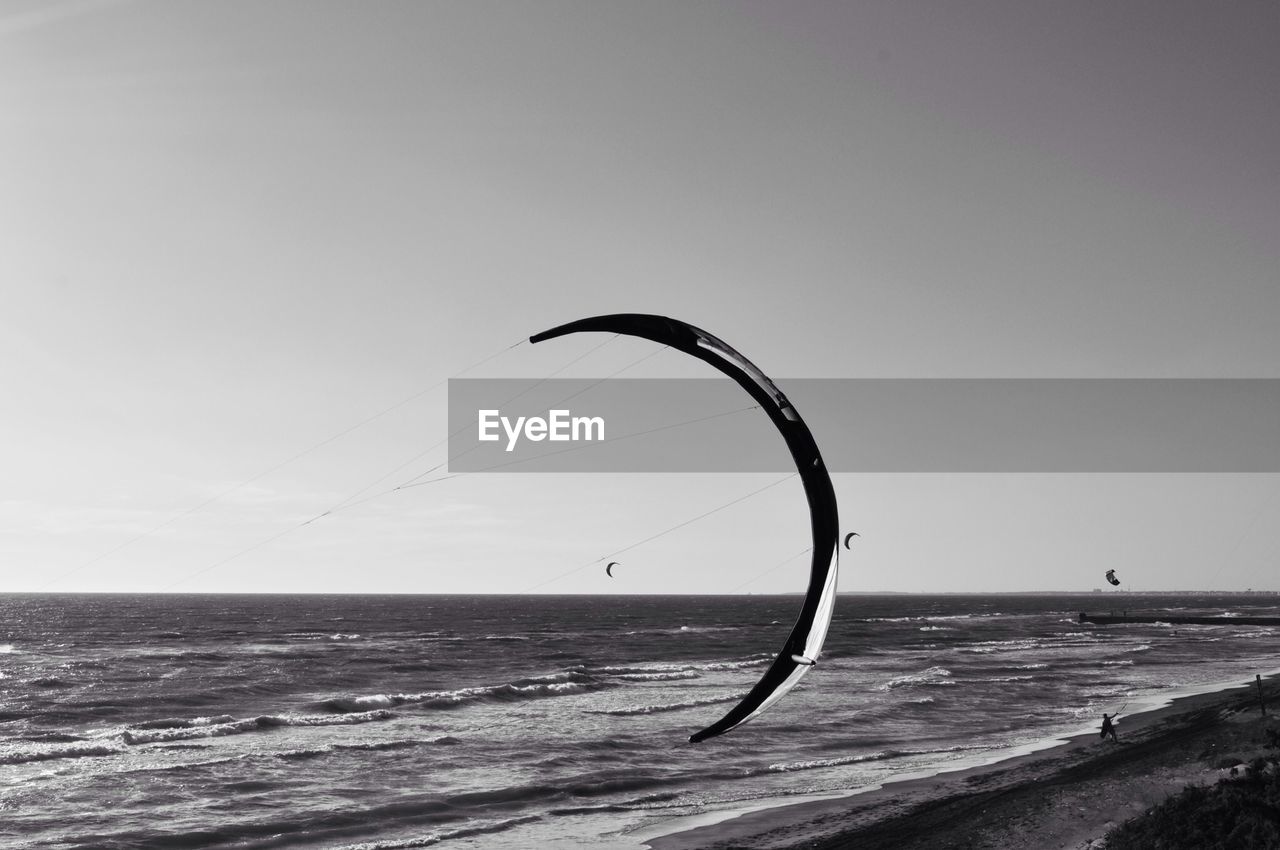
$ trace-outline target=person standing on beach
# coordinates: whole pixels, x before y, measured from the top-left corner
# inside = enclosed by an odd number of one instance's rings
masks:
[[[1112,720],[1119,714],[1109,715],[1104,712],[1100,735],[1100,737],[1104,740],[1109,736],[1113,742],[1118,743],[1114,726]]]

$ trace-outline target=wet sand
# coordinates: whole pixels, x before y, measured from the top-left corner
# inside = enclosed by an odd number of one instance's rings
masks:
[[[1243,762],[1261,753],[1265,727],[1280,728],[1280,679],[1263,679],[1268,715],[1261,716],[1255,683],[1179,698],[1168,706],[1122,718],[1119,744],[1100,740],[1096,732],[1075,736],[1062,743],[993,764],[894,783],[860,794],[759,810],[711,824],[647,840],[652,850],[930,850],[1027,850],[1102,847],[1101,838],[1116,825],[1147,810],[1189,784],[1210,784],[1227,772],[1219,766],[1238,756]]]

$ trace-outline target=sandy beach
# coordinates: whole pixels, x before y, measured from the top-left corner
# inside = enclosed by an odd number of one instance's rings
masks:
[[[892,850],[991,849],[1099,848],[1108,831],[1191,784],[1209,784],[1229,772],[1227,762],[1246,761],[1262,752],[1266,727],[1280,727],[1280,681],[1274,675],[1262,681],[1268,712],[1262,715],[1255,683],[1180,698],[1162,708],[1123,717],[1118,744],[1100,740],[1096,732],[1076,736],[1053,746],[992,764],[887,785],[861,794],[760,810],[712,824],[669,834],[648,841],[651,850],[800,850]]]

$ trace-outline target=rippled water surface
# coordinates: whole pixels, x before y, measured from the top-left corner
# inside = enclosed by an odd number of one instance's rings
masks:
[[[43,848],[401,848],[636,847],[635,835],[666,819],[778,796],[854,788],[914,770],[987,757],[1005,748],[1094,725],[1100,712],[1138,708],[1180,688],[1252,677],[1280,666],[1280,629],[1259,626],[1081,625],[1079,610],[1280,615],[1275,596],[1087,596],[841,596],[820,667],[763,717],[722,738],[687,746],[686,736],[715,720],[752,685],[784,638],[799,608],[799,597],[106,596],[0,595],[0,846]]]

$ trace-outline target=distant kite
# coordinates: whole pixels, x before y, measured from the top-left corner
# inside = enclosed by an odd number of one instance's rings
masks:
[[[850,546],[850,541],[852,537],[856,536],[860,536],[860,534],[856,532],[851,532],[845,535],[844,542],[844,547],[849,550]]]
[[[1111,584],[1117,586],[1121,584],[1121,582],[1115,575],[1115,569],[1110,569],[1105,573],[1106,580]]]
[[[610,577],[612,577],[612,567],[619,564],[619,562],[613,561],[606,566],[606,574]]]

